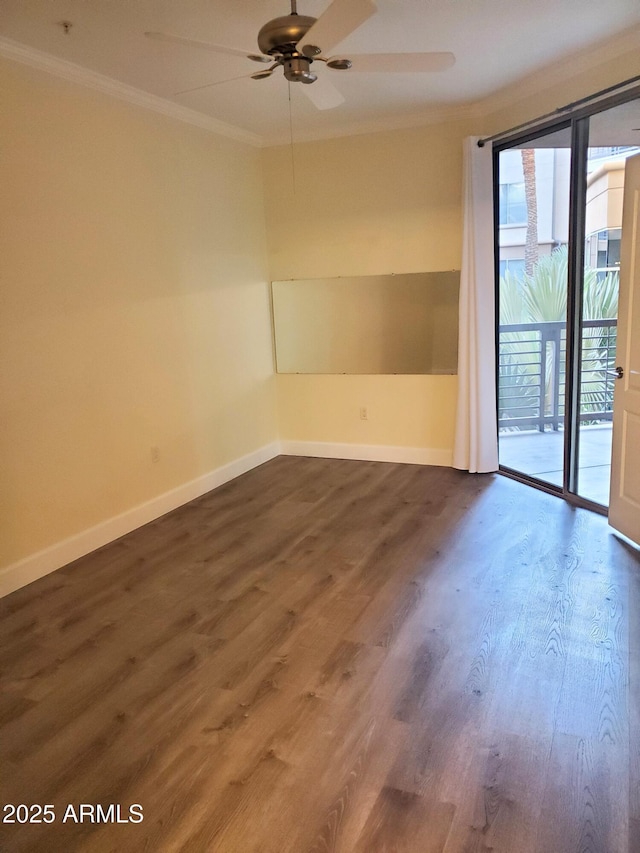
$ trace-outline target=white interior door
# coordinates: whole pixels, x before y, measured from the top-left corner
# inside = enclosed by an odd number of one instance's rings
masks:
[[[622,369],[622,376],[616,383],[614,399],[612,463],[609,514],[610,524],[635,542],[640,543],[640,154],[626,160],[621,247],[620,280],[617,351],[617,363]]]

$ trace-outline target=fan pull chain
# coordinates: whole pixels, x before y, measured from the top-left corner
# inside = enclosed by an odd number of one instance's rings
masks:
[[[293,129],[292,110],[291,87],[291,82],[287,80],[288,84],[289,115],[290,135],[291,161],[292,173],[293,193],[294,201],[297,201],[296,176],[295,163]]]

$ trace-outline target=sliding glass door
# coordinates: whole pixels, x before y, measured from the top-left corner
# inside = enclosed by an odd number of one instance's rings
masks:
[[[616,340],[619,251],[622,223],[622,199],[625,157],[639,151],[640,103],[636,98],[597,113],[576,117],[538,134],[495,147],[496,244],[499,460],[503,471],[601,508],[608,506]]]

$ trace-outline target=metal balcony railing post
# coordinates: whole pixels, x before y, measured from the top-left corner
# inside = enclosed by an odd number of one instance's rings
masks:
[[[560,363],[561,335],[563,323],[553,329],[553,356],[554,360],[553,365],[553,415],[554,419],[552,425],[554,431],[559,430],[560,420],[559,414],[560,406]]]
[[[541,343],[540,356],[540,399],[538,429],[540,432],[544,432],[545,417],[547,413],[546,408],[547,366],[547,362],[548,356],[547,351],[548,333],[545,324],[540,324]]]

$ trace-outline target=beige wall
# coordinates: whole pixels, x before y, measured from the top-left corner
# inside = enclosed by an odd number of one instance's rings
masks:
[[[271,147],[264,152],[266,198],[276,201],[267,205],[267,228],[272,279],[308,278],[459,269],[461,238],[461,162],[462,140],[470,128],[462,122],[333,139],[294,145],[295,174],[292,168],[292,156],[290,146]]]
[[[264,153],[265,197],[278,199],[278,204],[267,205],[267,227],[272,279],[368,275],[460,269],[461,245],[461,198],[462,140],[471,130],[461,122],[294,145],[295,185],[289,147],[268,148]],[[319,376],[278,376],[280,437],[286,441],[318,441],[423,448],[434,451],[434,460],[451,451],[457,377]],[[368,421],[360,420],[360,407],[369,408]]]
[[[369,448],[375,445],[381,448],[380,458],[403,459],[388,451],[392,448],[425,449],[425,456],[407,457],[406,461],[427,461],[431,464],[450,464],[452,425],[455,414],[455,376],[384,375],[285,375],[278,376],[278,395],[281,437],[285,441],[303,441],[315,444],[350,444]],[[360,408],[367,409],[367,420],[360,419]]]
[[[2,191],[0,234],[1,493],[0,568],[111,518],[274,441],[277,437],[260,151],[9,62],[0,63],[0,184]],[[151,447],[159,448],[159,462],[151,462]]]

